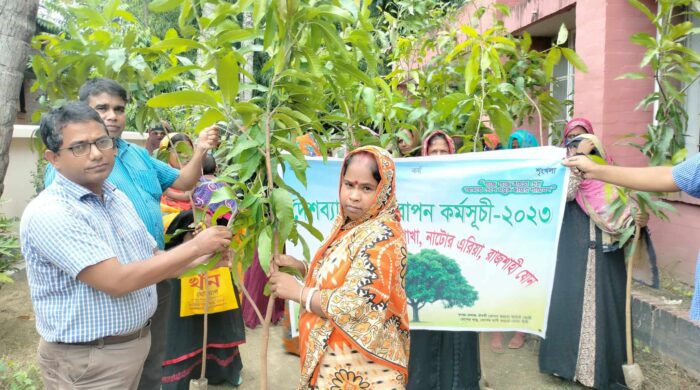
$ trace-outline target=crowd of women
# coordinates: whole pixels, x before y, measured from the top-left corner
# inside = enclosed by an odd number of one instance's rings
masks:
[[[398,389],[479,389],[482,380],[478,332],[409,331],[404,281],[407,269],[407,248],[403,237],[395,190],[395,167],[391,155],[381,148],[367,145],[345,155],[339,181],[339,213],[330,232],[310,263],[285,255],[279,257],[276,265],[296,268],[303,276],[302,282],[287,273],[273,272],[269,279],[271,291],[281,300],[297,301],[301,307],[298,338],[285,337],[285,350],[300,356],[301,368],[299,389],[387,388]],[[582,169],[572,168],[560,240],[546,336],[540,343],[539,362],[540,371],[599,389],[625,388],[622,370],[625,349],[624,304],[626,271],[623,248],[619,244],[621,230],[631,224],[646,225],[645,215],[633,215],[631,206],[614,217],[610,209],[617,193],[606,183],[586,176]],[[210,341],[216,354],[212,373],[216,380],[240,383],[240,358],[237,347],[244,338],[243,323],[253,328],[258,322],[250,304],[244,301],[243,310],[221,313],[210,318]],[[202,321],[179,318],[173,308],[170,337],[179,340],[166,353],[166,378],[174,383],[188,375],[194,365],[188,361],[199,348],[199,338],[189,344],[182,341],[201,333]],[[562,145],[570,156],[596,155],[612,163],[588,120],[576,117],[566,125]],[[163,200],[164,210],[175,209],[176,215],[169,223],[168,232],[175,232],[192,222],[190,207],[205,207],[216,185],[206,176],[191,196],[195,204],[189,205],[190,194],[166,193]],[[414,133],[408,131],[398,144],[400,154],[429,156],[457,153],[455,142],[446,132],[436,131],[424,137],[421,148]],[[517,130],[503,145],[495,134],[484,134],[482,141],[484,151],[538,146],[537,138],[525,130]],[[267,298],[261,292],[268,279],[260,268],[251,267],[244,280],[261,309],[265,307]],[[319,155],[319,151],[310,135],[297,138],[297,143],[306,155]],[[169,136],[163,139],[160,149],[174,150],[173,143],[189,140]],[[501,333],[492,333],[490,346],[497,351],[504,347]],[[519,349],[525,342],[525,334],[516,333],[507,345]],[[273,322],[283,317],[284,304],[276,307]],[[170,246],[188,238],[176,235]],[[648,243],[650,262],[654,260],[652,247]],[[177,167],[178,159],[171,159],[170,164]],[[284,318],[288,329],[289,313]]]

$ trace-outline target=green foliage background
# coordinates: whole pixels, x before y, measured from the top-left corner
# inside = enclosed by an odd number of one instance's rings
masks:
[[[8,273],[16,270],[17,263],[21,260],[21,255],[19,241],[16,232],[16,226],[17,220],[12,218],[8,218],[4,215],[0,214],[0,286],[4,283],[12,283],[12,280]]]
[[[689,39],[700,32],[700,28],[694,27],[691,17],[700,18],[700,2],[685,0],[658,0],[656,12],[651,10],[639,0],[628,0],[630,4],[643,14],[656,29],[657,34],[653,35],[645,32],[634,34],[630,40],[645,49],[645,54],[640,64],[640,68],[647,68],[650,72],[656,88],[639,103],[638,108],[648,109],[656,105],[654,122],[648,125],[647,133],[643,135],[643,143],[630,143],[650,158],[651,165],[676,164],[684,160],[687,154],[685,147],[688,119],[688,114],[685,108],[686,91],[700,78],[700,54],[691,49],[687,44]],[[636,80],[649,79],[648,72],[632,72],[619,77]],[[629,136],[636,137],[636,133]]]
[[[466,141],[462,150],[481,150],[480,134],[492,127],[505,140],[514,126],[540,116],[545,125],[562,107],[550,94],[553,66],[565,57],[579,69],[586,68],[574,52],[564,47],[568,34],[563,28],[554,46],[544,52],[532,50],[530,36],[513,37],[497,18],[510,12],[506,6],[475,7],[470,23],[455,30],[452,26],[461,2],[417,1],[370,2],[347,0],[153,0],[146,5],[134,0],[80,0],[60,11],[66,16],[62,33],[36,35],[33,44],[38,53],[31,59],[46,110],[76,96],[78,87],[92,76],[110,77],[126,87],[133,98],[128,109],[129,127],[142,131],[153,121],[169,120],[177,130],[195,135],[203,128],[217,123],[224,133],[224,142],[216,154],[222,168],[220,178],[231,186],[214,195],[213,202],[235,197],[239,204],[239,214],[231,227],[237,238],[233,245],[245,270],[257,251],[264,270],[285,241],[303,244],[308,259],[311,253],[296,229],[302,228],[319,237],[304,199],[300,199],[310,224],[294,220],[291,211],[296,192],[283,182],[280,169],[290,169],[305,184],[306,161],[293,140],[304,133],[312,133],[323,154],[341,145],[348,149],[370,144],[396,149],[398,130],[410,129],[421,136],[438,128]],[[481,27],[486,17],[494,19],[489,28]]]
[[[10,390],[36,390],[43,387],[41,384],[41,379],[39,371],[35,366],[31,365],[25,367],[17,363],[0,358],[0,388]]]

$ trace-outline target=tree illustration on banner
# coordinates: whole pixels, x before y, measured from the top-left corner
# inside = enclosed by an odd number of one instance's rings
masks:
[[[423,249],[417,254],[409,253],[408,260],[409,265],[406,280],[406,291],[408,298],[408,302],[413,312],[413,322],[419,322],[419,310],[429,303],[443,301],[446,308],[457,307],[468,307],[473,306],[479,297],[478,291],[471,286],[461,273],[460,267],[455,260],[432,249]]]

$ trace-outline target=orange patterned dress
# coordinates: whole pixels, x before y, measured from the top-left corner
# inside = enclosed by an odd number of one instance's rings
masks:
[[[388,153],[378,147],[364,147],[351,152],[348,156],[361,152],[368,152],[375,157],[381,177],[374,204],[361,219],[347,222],[341,209],[330,235],[315,255],[306,279],[305,286],[319,288],[321,306],[325,319],[311,312],[303,312],[300,317],[300,352],[302,368],[299,389],[363,389],[386,388],[404,389],[406,384],[409,347],[409,333],[405,286],[405,277],[407,269],[407,252],[395,196],[395,166]]]

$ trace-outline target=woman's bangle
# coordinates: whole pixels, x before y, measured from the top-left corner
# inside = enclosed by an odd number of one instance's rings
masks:
[[[314,287],[312,288],[310,288],[308,292],[306,297],[305,308],[307,312],[311,312],[311,301],[313,297],[313,295],[318,289]]]
[[[304,271],[304,275],[305,277],[308,273],[308,269],[309,271],[307,263],[305,261],[301,261]]]
[[[307,288],[302,285],[302,287],[300,291],[299,299],[298,301],[300,305],[302,304],[303,300],[303,296],[304,290]]]

